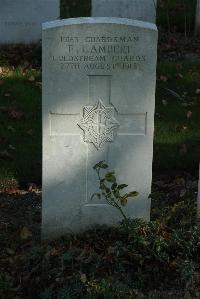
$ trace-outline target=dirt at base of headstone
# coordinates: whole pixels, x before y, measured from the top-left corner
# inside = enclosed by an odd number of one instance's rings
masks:
[[[0,245],[1,249],[0,266],[0,271],[9,281],[11,290],[8,290],[10,298],[18,298],[22,299],[33,298],[39,298],[36,292],[53,289],[58,289],[72,279],[71,272],[69,273],[59,268],[56,262],[63,256],[67,259],[71,258],[67,253],[69,243],[70,245],[71,250],[79,249],[81,261],[90,267],[94,266],[90,260],[96,252],[103,254],[102,262],[105,263],[107,258],[109,263],[112,258],[113,243],[119,238],[117,229],[110,229],[102,227],[98,230],[94,230],[88,231],[81,235],[75,236],[69,236],[41,245],[40,237],[41,229],[41,191],[35,192],[20,191],[22,193],[15,195],[11,195],[4,193],[0,193]],[[189,174],[182,176],[156,176],[153,185],[153,190],[155,194],[162,193],[162,206],[174,203],[183,199],[185,195],[184,192],[188,192],[192,198],[196,196],[197,190],[197,178]],[[197,295],[187,297],[185,292],[177,289],[155,290],[150,291],[148,298],[197,298],[200,291],[197,286]],[[80,273],[77,267],[78,263],[74,260],[73,277],[80,277],[84,282],[87,277],[84,273]],[[140,290],[135,293],[142,294],[147,290]],[[154,218],[156,214],[160,210],[160,205],[155,214],[154,210]],[[50,259],[52,261],[45,264],[40,264],[45,262]],[[142,296],[133,298],[147,298]],[[54,273],[57,273],[55,280]],[[71,271],[70,264],[69,265],[69,271]],[[44,273],[40,272],[43,268]],[[0,275],[1,280],[4,277]],[[51,299],[56,297],[47,297]],[[75,250],[71,253],[75,254]],[[39,269],[39,265],[43,265]],[[53,275],[53,280],[50,276]]]
[[[29,192],[21,190],[16,194],[0,193],[0,227],[4,237],[9,237],[6,241],[12,240],[13,242],[16,237],[16,242],[18,241],[18,237],[25,240],[31,238],[31,242],[36,243],[40,242],[40,234],[41,212],[41,193],[39,190],[37,193],[33,192]]]

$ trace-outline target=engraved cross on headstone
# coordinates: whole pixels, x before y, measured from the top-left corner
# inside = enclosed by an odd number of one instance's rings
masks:
[[[89,76],[89,93],[88,104],[86,101],[86,106],[80,108],[80,113],[72,114],[63,113],[63,114],[50,112],[50,135],[55,136],[63,136],[72,135],[79,136],[86,144],[86,193],[86,205],[95,205],[90,200],[92,194],[97,191],[98,186],[97,183],[97,179],[94,174],[93,166],[98,162],[102,160],[109,162],[109,148],[118,136],[130,136],[141,135],[145,136],[146,132],[146,127],[147,113],[134,113],[134,111],[129,111],[126,113],[121,113],[117,111],[114,105],[111,101],[111,82],[112,76],[98,75]],[[108,124],[108,120],[105,120],[102,112],[105,107],[108,119],[109,117],[109,126]],[[92,118],[87,117],[92,113]],[[116,131],[116,136],[114,136],[114,131]]]

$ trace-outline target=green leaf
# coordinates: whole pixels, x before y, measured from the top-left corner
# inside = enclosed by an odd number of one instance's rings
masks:
[[[99,188],[102,190],[105,190],[106,188],[105,184],[103,183],[101,183]]]
[[[111,182],[115,183],[116,182],[116,178],[114,174],[114,172],[109,172],[105,175],[105,179],[109,182]]]
[[[111,187],[112,190],[116,189],[118,187],[117,183],[113,183]]]
[[[103,169],[107,169],[108,167],[109,166],[105,163],[101,165],[102,170]]]
[[[122,197],[120,200],[121,205],[124,206],[127,204],[127,198],[126,197]]]
[[[109,192],[111,195],[110,189],[106,187],[106,191],[107,195]]]
[[[94,165],[93,169],[97,169],[100,168],[104,169],[108,168],[108,165],[104,162],[106,161],[101,161],[99,162],[95,165]]]
[[[122,185],[118,185],[118,189],[120,190],[125,188],[129,186],[126,184],[120,184]]]
[[[131,197],[135,197],[139,195],[139,193],[135,191],[131,191],[133,192],[128,193],[125,195],[127,198]]]
[[[120,194],[119,190],[115,190],[114,192],[113,190],[113,193],[116,199],[119,199],[120,198]]]

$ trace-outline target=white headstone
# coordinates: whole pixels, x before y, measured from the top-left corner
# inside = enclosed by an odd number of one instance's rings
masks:
[[[92,16],[95,17],[117,17],[134,19],[149,22],[155,23],[156,21],[156,10],[157,0],[92,0]]]
[[[78,232],[98,224],[115,225],[121,218],[120,213],[112,207],[97,199],[91,200],[92,194],[99,191],[98,177],[92,167],[101,160],[105,160],[109,165],[110,169],[115,170],[119,183],[125,183],[129,185],[127,191],[137,191],[141,194],[135,199],[131,199],[125,209],[126,216],[150,219],[150,200],[148,196],[151,190],[153,143],[156,67],[157,30],[154,24],[147,23],[125,19],[111,18],[80,18],[51,22],[43,24],[43,238],[52,238],[71,231]]]
[[[37,42],[42,36],[42,23],[48,21],[54,20],[60,17],[60,9],[59,4],[60,0],[0,0],[0,44],[21,43],[28,43]]]

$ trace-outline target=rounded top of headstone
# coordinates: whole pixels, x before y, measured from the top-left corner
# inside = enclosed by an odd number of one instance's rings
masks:
[[[80,18],[71,18],[53,21],[43,23],[42,26],[43,30],[45,30],[69,25],[94,24],[112,24],[125,25],[137,27],[144,28],[157,31],[157,27],[156,25],[152,23],[129,19],[125,18],[107,17],[84,17]]]

